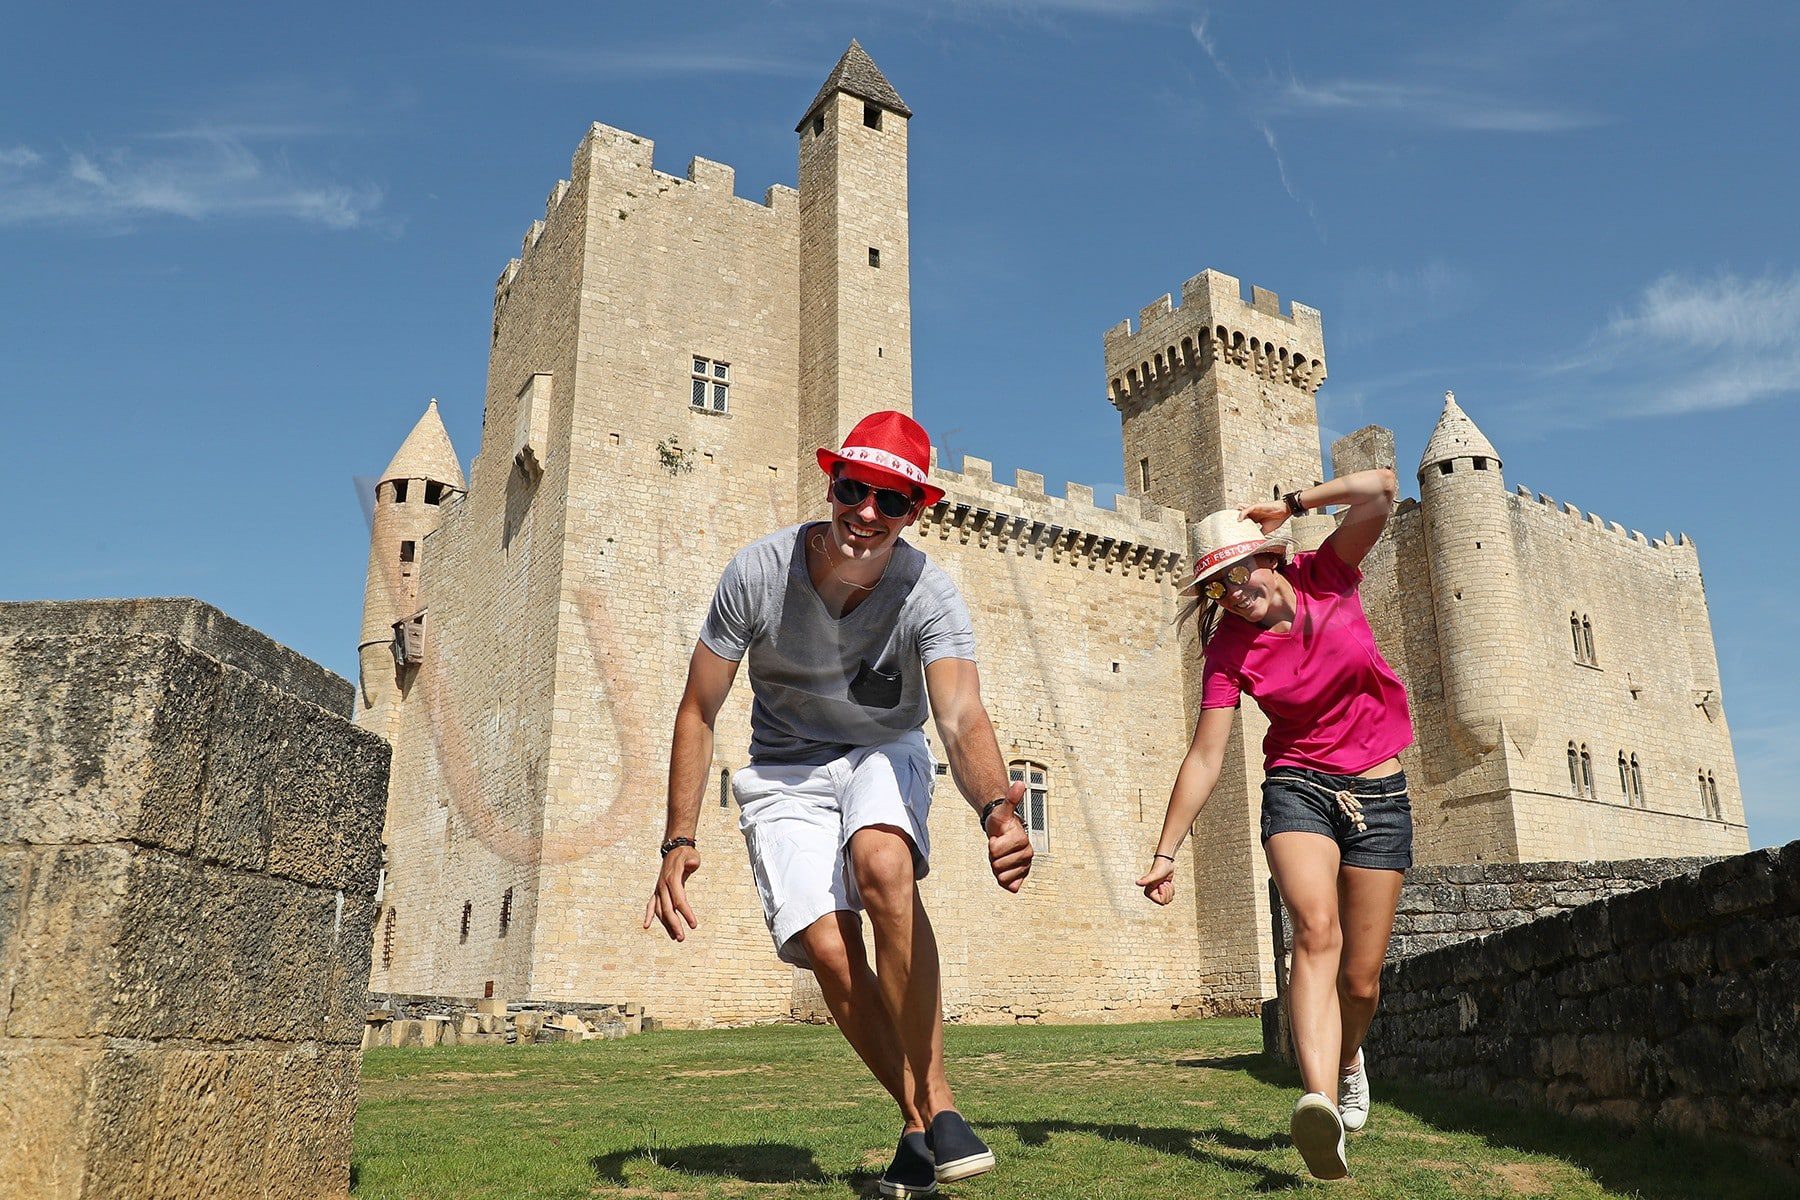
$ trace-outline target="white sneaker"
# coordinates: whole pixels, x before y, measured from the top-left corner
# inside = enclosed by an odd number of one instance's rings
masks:
[[[1324,1093],[1310,1092],[1303,1095],[1296,1104],[1290,1123],[1290,1131],[1293,1142],[1314,1177],[1327,1180],[1344,1178],[1349,1174],[1345,1154],[1344,1126],[1336,1107]]]
[[[1369,1119],[1370,1097],[1364,1053],[1360,1051],[1355,1066],[1340,1073],[1338,1110],[1345,1129],[1351,1131],[1361,1130]]]

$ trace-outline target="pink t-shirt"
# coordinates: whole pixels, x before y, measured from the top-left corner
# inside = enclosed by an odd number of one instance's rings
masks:
[[[1226,613],[1204,652],[1202,708],[1234,707],[1243,692],[1253,696],[1271,724],[1264,741],[1265,771],[1285,764],[1337,774],[1357,774],[1396,755],[1413,741],[1406,691],[1376,645],[1358,594],[1361,571],[1344,563],[1331,548],[1297,554],[1280,570],[1294,587],[1296,613],[1289,632],[1278,634]]]

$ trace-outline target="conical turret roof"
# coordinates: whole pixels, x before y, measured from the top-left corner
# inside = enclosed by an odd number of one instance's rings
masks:
[[[1500,459],[1492,444],[1458,405],[1452,392],[1446,391],[1443,411],[1420,460],[1419,471],[1423,472],[1432,465],[1455,458],[1482,457],[1492,459],[1499,466]]]
[[[798,133],[819,108],[836,92],[843,91],[910,119],[912,112],[859,43],[853,39],[795,128]]]
[[[424,479],[448,484],[461,491],[465,488],[465,480],[454,449],[438,411],[437,403],[434,398],[377,481],[400,479]]]

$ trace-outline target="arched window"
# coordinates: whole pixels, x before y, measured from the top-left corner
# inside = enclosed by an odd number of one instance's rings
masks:
[[[1643,806],[1644,796],[1641,771],[1637,756],[1633,753],[1630,757],[1631,790],[1635,801],[1639,806]]]
[[[1583,646],[1579,615],[1572,611],[1569,620],[1570,624],[1574,658],[1578,661],[1583,661]]]
[[[1048,789],[1046,768],[1042,764],[1026,761],[1016,761],[1009,764],[1009,780],[1026,782],[1027,791],[1018,811],[1018,815],[1028,831],[1034,851],[1048,853],[1047,805]]]
[[[1631,800],[1631,783],[1628,763],[1625,753],[1622,749],[1619,753],[1617,763],[1622,795],[1628,804]]]
[[[1576,744],[1571,740],[1567,746],[1567,755],[1569,776],[1572,789],[1578,796],[1582,791],[1580,760]]]
[[[1714,774],[1709,769],[1705,774],[1705,788],[1708,800],[1708,808],[1713,818],[1722,820],[1722,808]]]
[[[1582,744],[1579,753],[1583,792],[1589,799],[1596,798],[1596,793],[1590,753],[1586,744]]]
[[[1581,628],[1582,646],[1585,656],[1585,661],[1591,665],[1597,665],[1597,656],[1594,644],[1592,626],[1588,617],[1584,614],[1581,619]]]
[[[726,769],[721,769],[719,783],[719,805],[722,809],[730,807],[730,782],[731,772]]]

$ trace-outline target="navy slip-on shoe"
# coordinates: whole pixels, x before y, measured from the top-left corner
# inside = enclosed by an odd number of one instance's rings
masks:
[[[997,1161],[990,1148],[977,1136],[964,1118],[955,1110],[944,1110],[933,1118],[928,1134],[928,1144],[935,1161],[935,1177],[938,1183],[954,1182],[982,1174],[993,1169]]]
[[[909,1200],[914,1197],[926,1197],[934,1195],[937,1189],[933,1157],[924,1132],[910,1132],[902,1134],[893,1159],[878,1182],[880,1193],[891,1200]]]

